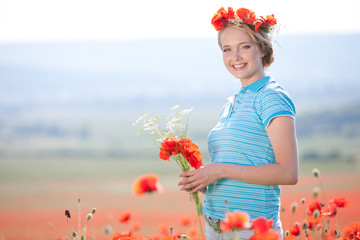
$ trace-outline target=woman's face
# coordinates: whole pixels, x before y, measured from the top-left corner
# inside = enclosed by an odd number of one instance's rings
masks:
[[[264,68],[262,62],[262,58],[264,55],[259,49],[259,47],[254,43],[252,41],[249,35],[245,32],[234,27],[226,27],[221,34],[220,38],[221,42],[221,47],[223,54],[223,60],[226,67],[231,74],[235,77],[240,79],[243,86],[247,86],[261,78],[265,76]]]

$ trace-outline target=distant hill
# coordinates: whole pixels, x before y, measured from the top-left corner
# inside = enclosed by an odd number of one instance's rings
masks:
[[[0,109],[6,107],[18,107],[23,104],[37,106],[56,106],[65,104],[69,107],[85,107],[128,106],[139,107],[149,105],[176,102],[187,104],[205,105],[222,104],[223,99],[237,91],[240,87],[239,81],[233,78],[224,68],[220,51],[215,39],[162,39],[112,42],[79,42],[0,45]],[[279,43],[280,47],[275,43],[275,62],[268,71],[287,88],[299,108],[332,103],[360,101],[360,70],[358,63],[360,35],[315,35],[313,36],[275,36],[275,40]]]

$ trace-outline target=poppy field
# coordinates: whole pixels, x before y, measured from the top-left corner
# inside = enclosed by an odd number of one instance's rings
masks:
[[[153,237],[155,239],[170,239],[170,235],[186,235],[193,239],[201,239],[195,206],[190,200],[189,195],[178,190],[176,184],[178,180],[177,174],[173,167],[160,161],[145,160],[119,161],[87,161],[81,160],[65,161],[61,160],[45,161],[1,161],[0,192],[1,201],[0,210],[0,239],[67,239],[69,231],[82,232],[86,226],[86,239],[121,239],[122,234],[130,234]],[[358,202],[360,195],[360,177],[355,169],[354,171],[340,172],[321,172],[317,178],[312,172],[301,172],[298,184],[294,186],[283,186],[281,197],[282,206],[281,215],[284,231],[289,230],[288,239],[306,239],[303,228],[304,220],[308,218],[308,213],[317,200],[321,203],[328,202],[336,198],[346,199],[348,206],[337,209],[335,216],[321,217],[329,227],[329,233],[326,239],[337,239],[330,234],[332,227],[336,226],[342,230],[354,222],[360,222],[360,206]],[[140,195],[134,194],[132,188],[135,180],[139,175],[152,173],[157,175],[162,188],[161,192],[154,191]],[[65,210],[69,210],[70,218],[65,215]],[[311,236],[313,231],[309,231],[309,239],[316,239]],[[299,227],[299,235],[296,231],[297,222]],[[331,208],[327,213],[331,215]]]

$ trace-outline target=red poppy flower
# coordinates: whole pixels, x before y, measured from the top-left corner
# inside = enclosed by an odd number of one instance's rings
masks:
[[[167,224],[164,223],[159,225],[159,230],[161,234],[166,235],[170,235],[170,226]]]
[[[162,191],[162,187],[160,183],[159,184],[159,179],[157,175],[153,174],[146,174],[140,176],[136,179],[135,180],[132,187],[133,193],[137,195],[141,195],[145,193],[150,193],[156,191]]]
[[[163,240],[178,240],[179,239],[178,236],[175,236],[168,235],[164,236],[160,239]]]
[[[330,199],[330,203],[333,203],[337,206],[335,207],[346,208],[349,206],[349,201],[346,199],[342,197],[340,198],[335,198],[331,200]]]
[[[131,231],[127,234],[122,234],[118,232],[115,232],[113,236],[112,240],[118,240],[133,239],[133,232]]]
[[[258,31],[259,33],[260,27],[263,23],[262,21],[258,21],[255,25],[254,31],[257,33]]]
[[[321,209],[322,205],[319,201],[316,201],[312,202],[309,206],[308,210],[307,215],[311,216],[315,210],[319,210],[321,213]]]
[[[260,29],[261,25],[265,24],[272,25],[276,25],[277,23],[277,21],[275,17],[274,18],[274,14],[270,15],[267,15],[265,19],[262,15],[259,19],[256,20],[258,21],[255,25],[255,29],[254,27],[255,32],[258,32]]]
[[[245,8],[241,8],[237,10],[236,13],[239,18],[242,19],[243,23],[252,23],[256,21],[257,21],[257,19],[255,14],[256,13],[251,10]]]
[[[320,222],[320,218],[315,218],[315,217],[311,215],[310,217],[309,215],[305,221],[307,228],[311,230],[315,229],[318,225],[319,227]],[[304,229],[306,229],[305,227]]]
[[[202,155],[200,151],[197,151],[190,155],[190,156],[188,160],[191,166],[195,168],[196,169],[200,168],[203,164],[202,163]]]
[[[300,228],[299,223],[298,225],[297,223],[293,225],[289,230],[290,234],[294,236],[298,236],[300,233]]]
[[[250,228],[250,221],[249,223],[250,218],[248,214],[245,212],[235,211],[231,213],[227,211],[225,219],[222,221],[221,228],[222,231],[226,231],[243,229]]]
[[[217,31],[221,30],[224,26],[225,25],[227,20],[230,19],[235,19],[235,13],[231,7],[228,7],[228,13],[222,6],[213,17],[211,21],[211,23]]]
[[[254,230],[254,234],[248,239],[251,240],[278,240],[279,238],[279,234],[277,231],[271,230],[272,224],[273,224],[273,220],[272,219],[268,220],[266,218],[262,217],[261,217],[254,220],[253,221],[252,227]]]
[[[190,164],[190,165],[196,169],[197,169],[202,166],[202,155],[200,151],[199,152],[198,147],[196,144],[192,143],[192,140],[190,139],[180,139],[178,143],[180,153],[181,153]]]
[[[140,224],[139,222],[132,222],[131,224],[130,222],[129,228],[133,231],[138,231],[139,230],[141,225]]]
[[[112,240],[150,240],[153,238],[143,236],[143,235],[136,233],[135,233],[132,231],[131,231],[127,234],[122,234],[118,232],[115,232],[113,236]]]
[[[331,203],[322,211],[321,215],[322,213],[322,216],[333,217],[336,215],[337,211],[337,207],[335,203]]]
[[[270,15],[267,15],[264,23],[272,25],[276,25],[277,24],[277,20],[274,16],[274,14]]]
[[[120,217],[118,220],[120,223],[126,223],[130,220],[131,216],[131,213],[129,212],[124,212]]]
[[[354,222],[350,224],[342,230],[342,235],[343,235],[345,239],[350,239],[359,240],[360,238],[360,222]]]
[[[191,223],[191,219],[188,217],[183,217],[180,222],[182,226],[189,226]]]
[[[171,155],[176,155],[178,154],[177,150],[176,152],[177,142],[174,136],[171,136],[167,138],[161,143],[161,145],[159,153],[159,157],[164,160],[168,160],[168,162]]]
[[[187,235],[191,238],[193,239],[194,238],[198,235],[198,232],[197,228],[192,228],[188,230]]]

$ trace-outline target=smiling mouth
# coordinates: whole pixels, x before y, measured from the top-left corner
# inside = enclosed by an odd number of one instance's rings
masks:
[[[238,65],[233,65],[233,67],[235,70],[239,70],[243,69],[246,65],[247,64],[236,64]]]

